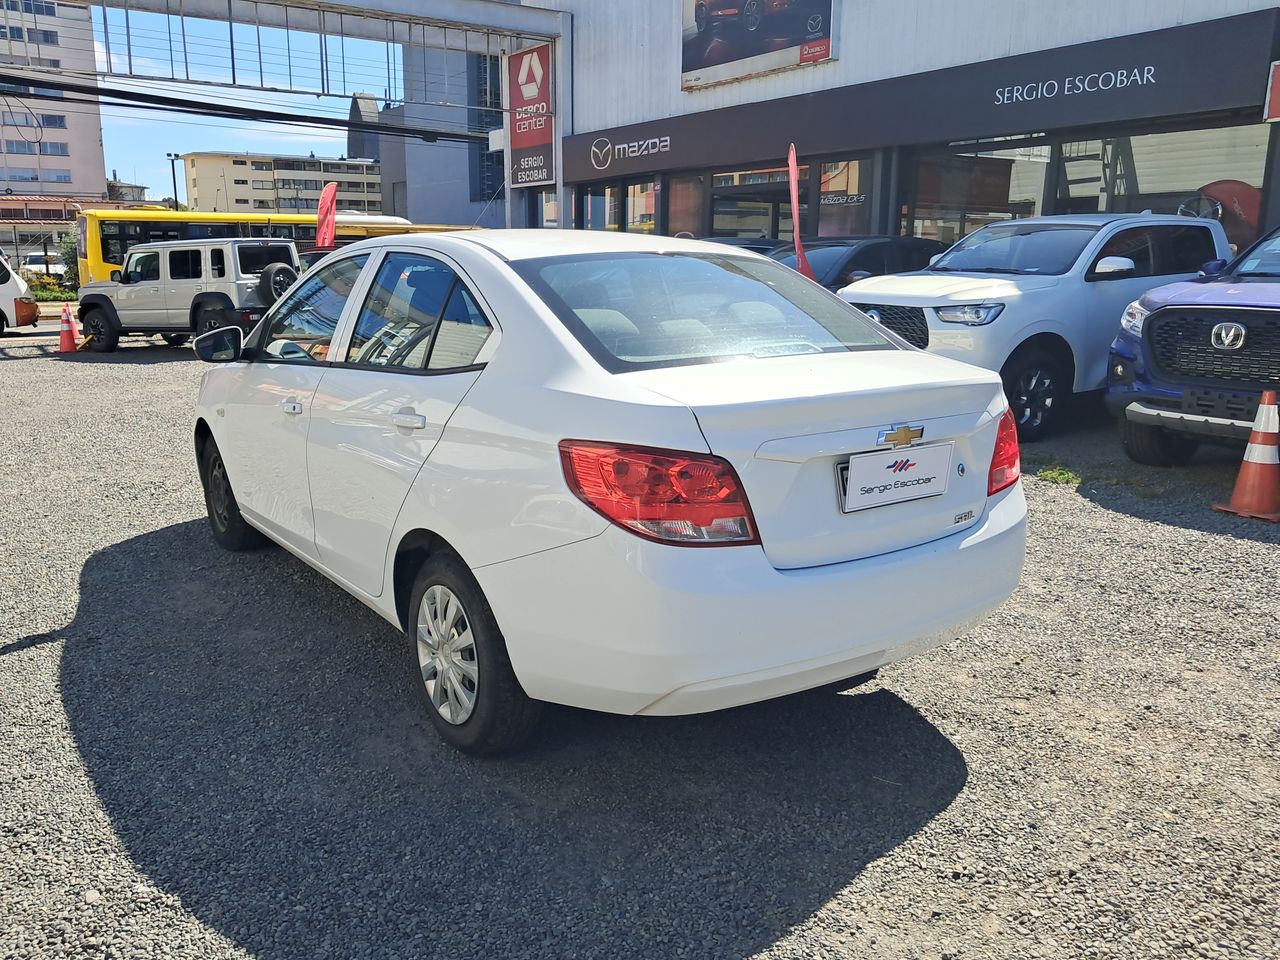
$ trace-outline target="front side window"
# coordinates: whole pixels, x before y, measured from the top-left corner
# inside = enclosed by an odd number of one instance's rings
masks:
[[[1021,223],[1015,221],[986,227],[969,235],[948,250],[930,269],[934,271],[949,271],[1003,274],[1027,274],[1060,275],[1067,273],[1076,262],[1086,245],[1096,236],[1098,228],[1082,224],[1054,224],[1037,221]]]
[[[1203,265],[1218,258],[1216,247],[1212,233],[1208,228],[1194,225],[1158,228],[1166,235],[1165,254],[1167,273],[1175,274],[1188,273],[1197,273]]]
[[[294,360],[312,362],[328,361],[329,348],[347,300],[367,259],[367,254],[342,259],[319,270],[307,278],[269,313],[261,350],[267,360]]]
[[[432,337],[456,277],[454,271],[442,262],[426,256],[393,252],[388,255],[379,269],[356,323],[346,357],[348,363],[414,370],[425,370]]]
[[[627,252],[545,258],[514,263],[514,267],[601,365],[612,372],[727,360],[896,348],[869,319],[787,268],[774,262],[717,254]]]
[[[1131,259],[1135,266],[1132,277],[1146,277],[1158,275],[1156,249],[1156,228],[1144,227],[1122,230],[1104,244],[1094,263],[1106,257],[1119,257]]]
[[[130,283],[150,282],[160,281],[159,252],[143,252],[131,255],[125,270]]]
[[[201,254],[199,250],[175,250],[169,252],[169,276],[171,280],[198,279],[202,276]]]

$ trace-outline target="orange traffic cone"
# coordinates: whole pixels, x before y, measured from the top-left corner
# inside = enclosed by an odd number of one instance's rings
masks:
[[[1262,394],[1257,414],[1232,497],[1228,505],[1215,504],[1213,510],[1280,523],[1280,409],[1277,405],[1277,391],[1267,389]]]
[[[63,353],[76,352],[77,348],[76,338],[72,329],[73,320],[68,305],[64,303],[61,316],[59,346],[58,352]]]

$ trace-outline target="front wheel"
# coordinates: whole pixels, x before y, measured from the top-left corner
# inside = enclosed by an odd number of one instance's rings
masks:
[[[190,336],[186,334],[162,334],[161,336],[165,343],[172,347],[179,347],[185,345]]]
[[[412,592],[406,631],[410,642],[409,664],[432,725],[444,741],[464,752],[477,755],[492,755],[517,748],[533,732],[542,706],[525,694],[511,667],[504,640],[489,605],[471,571],[455,554],[437,550],[425,563]]]
[[[1015,420],[1019,440],[1025,443],[1034,442],[1044,438],[1058,426],[1072,387],[1067,381],[1065,365],[1049,351],[1033,347],[1016,351],[1001,371],[1004,388]]]
[[[1129,420],[1122,414],[1119,423],[1122,446],[1127,456],[1136,463],[1150,466],[1165,467],[1182,466],[1189,462],[1199,446],[1199,440],[1174,433],[1160,427],[1137,423]]]
[[[205,441],[200,458],[200,471],[211,532],[218,545],[229,551],[239,552],[264,546],[268,542],[264,536],[245,521],[240,511],[226,471],[225,465],[215,442],[210,438]]]
[[[112,318],[101,308],[93,308],[86,311],[81,320],[84,333],[90,336],[89,349],[94,352],[112,352],[117,349],[119,338],[119,328]]]

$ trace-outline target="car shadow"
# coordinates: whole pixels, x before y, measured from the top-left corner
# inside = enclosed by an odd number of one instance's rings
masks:
[[[173,347],[161,342],[143,342],[120,345],[117,350],[109,353],[98,353],[88,350],[62,354],[58,351],[57,337],[31,342],[0,342],[0,359],[18,360],[54,357],[63,362],[138,365],[150,365],[179,362],[193,362],[197,360],[189,345]]]
[[[1177,467],[1150,467],[1131,462],[1121,446],[1116,420],[1107,413],[1099,395],[1078,398],[1061,430],[1046,440],[1022,447],[1025,474],[1076,489],[1079,494],[1104,509],[1154,523],[1268,543],[1280,543],[1280,526],[1212,511],[1212,505],[1229,501],[1239,471],[1244,445],[1202,444],[1188,465]]]
[[[77,616],[61,632],[60,687],[70,726],[96,793],[134,864],[200,919],[257,957],[381,956],[547,956],[586,957],[745,956],[764,949],[815,913],[866,866],[909,838],[949,806],[967,781],[967,766],[957,748],[909,704],[885,689],[856,694],[812,693],[731,711],[688,718],[626,718],[551,707],[534,743],[519,755],[480,762],[441,745],[421,714],[402,636],[299,561],[277,550],[230,556],[214,548],[202,522],[187,522],[136,537],[94,554],[82,570]]]

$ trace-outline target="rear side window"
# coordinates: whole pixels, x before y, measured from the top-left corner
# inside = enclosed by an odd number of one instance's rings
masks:
[[[1197,273],[1204,264],[1218,258],[1212,233],[1208,228],[1196,225],[1160,228],[1167,231],[1168,243],[1167,251],[1168,265],[1167,273]]]
[[[242,244],[237,246],[237,254],[239,269],[242,275],[260,274],[265,267],[272,263],[281,263],[293,266],[295,261],[292,247],[284,244]]]
[[[629,252],[547,258],[512,264],[601,365],[613,372],[726,360],[897,348],[860,313],[780,264],[772,261],[722,254]]]
[[[224,251],[220,248],[213,248],[210,252],[210,269],[211,277],[216,278],[224,278],[226,269]]]
[[[437,370],[467,367],[473,364],[491,332],[491,327],[471,294],[462,283],[457,283],[441,318],[429,358],[428,369]]]
[[[169,268],[169,276],[171,280],[198,279],[202,276],[201,254],[199,250],[175,250],[169,252],[168,262]]]

